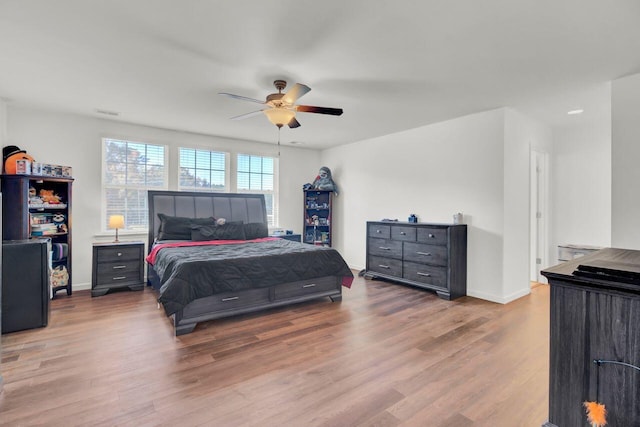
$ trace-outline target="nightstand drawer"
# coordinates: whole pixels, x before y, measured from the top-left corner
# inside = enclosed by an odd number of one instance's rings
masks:
[[[140,247],[102,247],[97,250],[97,262],[99,263],[120,261],[123,260],[138,260],[140,257]]]
[[[96,287],[105,286],[111,287],[121,285],[126,285],[134,283],[141,283],[143,279],[137,271],[130,271],[128,272],[111,273],[99,274],[97,276],[97,281],[95,285]]]
[[[140,265],[139,260],[135,260],[110,263],[99,263],[97,267],[97,273],[99,277],[106,275],[116,275],[126,273],[135,272],[137,273],[140,269]]]

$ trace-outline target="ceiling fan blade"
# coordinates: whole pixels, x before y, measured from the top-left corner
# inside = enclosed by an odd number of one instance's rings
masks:
[[[233,94],[220,92],[219,95],[227,96],[236,99],[241,100],[258,103],[261,104],[265,104],[265,101],[263,101],[256,99],[242,96]]]
[[[298,99],[303,96],[312,89],[304,84],[296,83],[290,90],[286,92],[282,99],[285,103],[292,104]]]
[[[300,124],[295,117],[293,117],[288,124],[289,128],[296,128],[301,126]]]
[[[252,112],[236,116],[231,118],[231,120],[242,120],[251,117],[261,114],[264,110],[263,108],[263,110],[259,110]]]
[[[343,110],[340,108],[334,108],[302,105],[295,106],[296,111],[300,112],[315,113],[333,115],[339,116],[343,114]]]

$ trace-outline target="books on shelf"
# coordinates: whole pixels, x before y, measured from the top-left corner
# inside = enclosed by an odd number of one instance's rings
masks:
[[[65,209],[67,208],[67,204],[63,203],[58,203],[54,204],[50,203],[29,203],[28,207],[31,209]]]
[[[45,235],[58,234],[58,227],[53,223],[43,223],[41,224],[32,224],[31,229],[31,235],[36,236],[41,236]]]

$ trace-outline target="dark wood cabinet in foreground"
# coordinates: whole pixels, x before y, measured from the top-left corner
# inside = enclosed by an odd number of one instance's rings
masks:
[[[365,278],[383,278],[418,287],[435,291],[442,299],[453,299],[466,295],[467,251],[467,225],[423,223],[387,222],[367,222],[367,256]]]
[[[109,290],[127,287],[132,290],[142,290],[144,287],[144,242],[115,242],[111,243],[93,243],[92,296],[100,296],[106,294]]]
[[[567,427],[588,425],[583,401],[597,401],[605,405],[607,410],[607,426],[640,426],[640,352],[640,251],[606,248],[594,253],[542,271],[550,284],[550,330],[549,419],[543,426]]]

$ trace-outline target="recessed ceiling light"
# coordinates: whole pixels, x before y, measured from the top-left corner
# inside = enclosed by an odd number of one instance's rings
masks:
[[[582,109],[575,109],[577,110],[572,110],[567,112],[568,115],[574,115],[583,113],[585,111]]]

